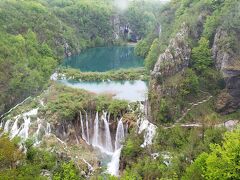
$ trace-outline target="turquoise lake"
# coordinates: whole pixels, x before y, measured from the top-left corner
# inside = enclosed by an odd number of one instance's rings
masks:
[[[84,72],[88,71],[95,72],[103,72],[116,69],[125,69],[130,68],[143,67],[143,62],[144,62],[143,58],[134,55],[134,47],[132,46],[113,46],[111,47],[102,47],[92,48],[88,49],[77,55],[74,55],[70,57],[64,59],[62,66],[67,67],[78,69]]]
[[[65,59],[62,65],[68,67],[78,69],[84,72],[90,71],[93,72],[103,72],[111,70],[124,69],[140,67],[143,67],[143,58],[134,55],[134,46],[114,46],[112,47],[104,47],[92,48],[85,51],[79,54]],[[71,80],[63,79],[57,81],[61,83],[74,88],[84,89],[91,92],[98,94],[112,94],[114,98],[118,99],[122,99],[130,101],[144,101],[147,96],[148,86],[148,82],[140,80],[132,81],[91,81],[93,82],[85,81],[77,81]]]

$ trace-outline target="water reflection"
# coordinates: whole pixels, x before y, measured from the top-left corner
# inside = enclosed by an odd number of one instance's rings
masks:
[[[62,65],[66,67],[70,67],[72,68],[79,69],[84,72],[88,71],[97,72],[102,72],[114,69],[129,68],[142,67],[143,65],[143,58],[134,55],[134,47],[130,46],[114,46],[112,47],[102,47],[92,48],[85,51],[79,54],[65,59]]]

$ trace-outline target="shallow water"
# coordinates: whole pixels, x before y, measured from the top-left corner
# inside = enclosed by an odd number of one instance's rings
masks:
[[[59,82],[71,87],[84,89],[91,92],[99,94],[113,94],[115,99],[120,99],[132,101],[144,101],[146,98],[148,90],[147,82],[145,81],[140,80],[130,81],[115,81],[95,82],[82,82],[71,80],[60,80],[57,82]]]

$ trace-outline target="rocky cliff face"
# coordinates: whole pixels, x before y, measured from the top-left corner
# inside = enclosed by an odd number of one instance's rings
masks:
[[[175,38],[171,39],[168,47],[165,51],[165,52],[160,55],[157,62],[156,63],[154,69],[151,73],[152,77],[156,78],[156,79],[160,77],[163,79],[172,76],[188,67],[189,62],[191,53],[191,48],[188,46],[187,39],[189,35],[189,28],[184,24],[183,23],[181,30],[176,34]]]
[[[152,97],[149,97],[150,103],[148,110],[151,115],[150,119],[153,121],[158,117],[157,113],[159,110],[158,108],[162,99],[165,98],[169,98],[173,97],[178,93],[179,89],[179,83],[184,77],[184,73],[189,64],[191,52],[191,49],[187,41],[190,35],[190,31],[189,27],[184,23],[181,28],[174,38],[171,39],[169,44],[167,48],[164,53],[160,54],[160,55],[151,74],[151,85],[149,90]],[[173,109],[171,111],[171,117],[174,117],[179,113]]]
[[[230,37],[228,33],[222,29],[220,28],[219,28],[216,33],[214,39],[213,47],[212,48],[213,59],[215,60],[215,64],[218,70],[222,72],[224,79],[226,83],[226,88],[219,96],[216,105],[218,111],[224,113],[224,114],[233,112],[234,111],[238,108],[240,107],[240,59],[238,53],[233,50],[231,46],[231,42],[229,41]],[[240,40],[240,38],[236,36],[238,43]]]

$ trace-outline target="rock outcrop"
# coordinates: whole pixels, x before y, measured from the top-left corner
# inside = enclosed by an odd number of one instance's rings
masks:
[[[240,60],[239,56],[232,48],[229,40],[230,38],[229,34],[225,31],[223,29],[219,28],[216,33],[214,39],[214,41],[212,49],[213,59],[215,60],[215,64],[217,68],[220,72],[222,72],[226,85],[226,89],[220,94],[216,103],[216,107],[218,111],[224,114],[230,113],[235,111],[236,109],[240,107]],[[237,40],[240,41],[240,38]],[[238,38],[237,35],[236,38]]]
[[[154,69],[151,73],[152,77],[156,78],[156,79],[160,77],[163,79],[172,76],[188,67],[189,62],[191,53],[191,49],[188,45],[187,40],[190,31],[188,27],[184,24],[183,23],[181,30],[176,34],[175,38],[171,39],[168,47],[165,51],[165,52],[160,55],[157,62],[156,63]]]
[[[175,36],[175,37],[171,39],[169,44],[165,51],[159,57],[157,61],[151,74],[151,82],[150,91],[152,95],[157,95],[153,97],[155,98],[150,97],[150,105],[148,109],[150,115],[152,116],[148,118],[150,118],[152,122],[157,118],[157,113],[154,113],[159,111],[159,105],[162,99],[168,97],[174,97],[179,91],[179,82],[184,78],[184,74],[185,70],[188,66],[190,61],[191,49],[188,43],[188,39],[190,35],[190,30],[188,26],[184,23],[183,23],[180,30]],[[171,117],[171,121],[178,113],[178,109],[174,108],[171,111]]]

